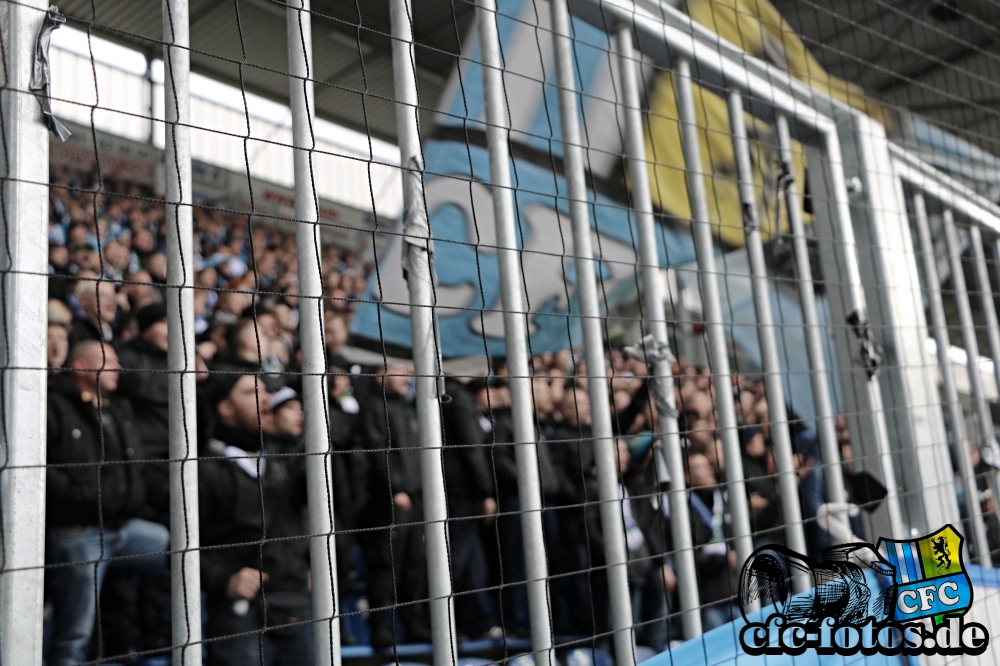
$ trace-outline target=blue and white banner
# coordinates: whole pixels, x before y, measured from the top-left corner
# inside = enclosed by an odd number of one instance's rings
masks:
[[[505,61],[505,85],[511,116],[512,174],[527,299],[530,311],[530,342],[533,353],[581,344],[575,286],[576,282],[565,179],[561,175],[562,144],[552,58],[548,3],[523,0],[500,0],[498,25]],[[431,139],[424,142],[426,198],[435,251],[437,313],[443,353],[446,358],[505,353],[489,166],[482,124],[484,111],[478,41],[469,38],[461,64],[451,76]],[[574,18],[576,60],[588,154],[588,170],[599,191],[589,190],[595,256],[600,257],[599,292],[605,309],[636,295],[636,232],[634,217],[629,214],[625,184],[621,177],[621,136],[614,69],[607,34]],[[359,309],[351,331],[358,335],[405,347],[411,346],[407,291],[399,261],[400,241],[397,235],[378,255],[378,276],[371,279],[366,297],[380,304],[367,303]],[[689,230],[660,225],[658,237],[660,266],[676,266],[692,262],[695,257]]]

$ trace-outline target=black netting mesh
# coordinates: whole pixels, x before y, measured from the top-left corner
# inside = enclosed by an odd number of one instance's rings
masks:
[[[743,613],[818,584],[817,605],[868,608],[852,572],[821,560],[827,548],[888,538],[917,540],[949,523],[964,535],[963,567],[998,556],[996,408],[1000,346],[993,296],[1000,228],[994,2],[887,3],[715,0],[571,3],[565,27],[547,0],[338,2],[169,0],[162,7],[126,0],[69,0],[51,9],[3,0],[0,8],[29,22],[45,39],[15,40],[4,27],[4,433],[4,483],[40,465],[16,463],[20,427],[45,438],[44,495],[4,507],[4,576],[43,571],[44,607],[25,625],[13,591],[2,627],[43,626],[36,663],[210,664],[431,663],[597,666],[655,658],[707,664],[734,645]],[[47,397],[20,383],[12,346],[46,335],[15,309],[19,253],[38,229],[12,223],[28,212],[17,160],[34,147],[14,139],[39,121],[48,127],[48,196]],[[750,550],[788,547],[817,566],[758,564],[759,588],[740,594],[740,570]],[[25,505],[44,515],[44,562],[16,556],[33,538],[16,525]],[[18,391],[45,414],[43,434],[9,412]],[[480,19],[496,22],[498,61],[484,49]],[[891,543],[877,546],[885,563],[906,571],[904,552]],[[972,616],[989,626],[988,587],[977,588]],[[630,120],[627,76],[636,76],[639,126]],[[36,69],[29,91],[12,72],[26,62]],[[494,185],[500,165],[509,169],[509,185]],[[742,123],[747,161],[733,138]]]

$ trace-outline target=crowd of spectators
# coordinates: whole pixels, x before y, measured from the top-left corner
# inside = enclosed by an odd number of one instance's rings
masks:
[[[90,658],[164,649],[170,645],[168,415],[166,272],[166,219],[163,205],[138,186],[104,183],[115,195],[94,195],[92,178],[56,170],[51,180],[47,530],[46,595],[52,607],[49,664],[75,664]],[[292,235],[243,216],[194,207],[195,300],[198,364],[199,511],[207,664],[311,663],[312,639],[295,247]],[[403,360],[362,367],[343,358],[351,321],[371,269],[351,253],[327,246],[322,255],[332,471],[340,587],[367,595],[369,639],[374,648],[429,640],[430,632],[413,368]],[[442,413],[451,565],[460,638],[530,636],[510,394],[503,359],[495,359],[489,376],[447,378]],[[531,366],[554,631],[561,636],[607,636],[610,628],[588,390],[590,379],[580,350],[565,349],[534,356]],[[705,630],[733,618],[737,560],[730,544],[729,498],[724,483],[727,463],[717,431],[716,400],[732,399],[736,408],[751,519],[757,545],[784,541],[784,523],[773,455],[764,385],[735,374],[731,396],[716,396],[710,370],[680,359],[673,367]],[[659,424],[645,365],[612,346],[607,362],[637,641],[656,650],[681,637],[672,611],[678,609],[669,513],[655,469]],[[826,502],[815,436],[807,425],[793,423],[794,457],[811,550],[815,556],[836,539],[815,520]],[[847,422],[838,420],[844,471],[854,473]],[[847,533],[865,537],[859,520],[853,520]]]

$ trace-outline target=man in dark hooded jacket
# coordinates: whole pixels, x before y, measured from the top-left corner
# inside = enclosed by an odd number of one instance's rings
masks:
[[[306,489],[303,457],[268,453],[289,453],[264,435],[272,430],[271,395],[247,366],[222,365],[214,367],[203,394],[216,420],[199,465],[200,518],[202,587],[207,597],[206,637],[216,639],[207,643],[209,663],[226,666],[260,664],[262,650],[282,663],[312,663],[312,633],[308,579],[308,542],[304,516]]]

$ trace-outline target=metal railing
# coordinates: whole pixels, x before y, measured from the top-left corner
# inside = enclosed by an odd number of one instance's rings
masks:
[[[710,206],[695,95],[695,83],[725,91],[770,429],[787,546],[805,553],[807,523],[800,500],[796,451],[779,347],[784,322],[772,312],[771,275],[765,253],[746,116],[764,109],[774,122],[782,172],[781,204],[786,207],[825,494],[836,505],[846,494],[830,379],[838,374],[859,439],[859,462],[887,491],[868,529],[899,540],[959,517],[948,447],[958,462],[977,562],[992,565],[968,442],[989,452],[996,448],[992,417],[978,367],[980,358],[956,215],[967,225],[990,355],[1000,358],[1000,338],[982,234],[1000,234],[1000,209],[891,144],[881,125],[710,36],[671,8],[650,2],[555,0],[540,39],[551,41],[565,188],[557,194],[571,224],[575,285],[591,405],[596,479],[615,664],[634,665],[634,624],[627,569],[629,564],[606,355],[600,247],[594,248],[590,187],[574,48],[574,19],[607,28],[624,121],[623,153],[631,189],[627,213],[635,217],[644,337],[640,344],[651,369],[663,453],[662,482],[669,505],[683,638],[701,636],[700,598],[670,349],[670,328],[660,287],[657,230],[644,134],[643,65],[672,72],[710,366],[737,564],[748,560],[755,545],[733,389],[730,343]],[[3,568],[0,578],[0,649],[5,663],[41,663],[44,558],[45,444],[45,334],[47,175],[45,129],[28,85],[35,42],[47,6],[30,0],[5,4],[3,122],[5,142],[4,211],[4,271]],[[167,305],[169,332],[171,554],[174,664],[199,664],[202,658],[196,387],[195,292],[191,175],[188,0],[164,1]],[[448,497],[443,474],[442,396],[444,375],[433,242],[419,113],[411,1],[391,0],[392,52],[403,197],[400,257],[407,283],[412,341],[434,664],[456,664],[458,643],[449,544]],[[315,659],[318,664],[342,663],[330,433],[318,198],[313,174],[315,82],[310,1],[294,0],[285,8],[294,171],[299,320]],[[496,2],[477,0],[476,9],[493,219],[523,539],[532,655],[550,666],[556,659],[538,446],[540,438],[533,406],[530,304],[526,301],[516,183],[511,172],[511,126]],[[941,213],[962,343],[967,355],[977,434],[970,437],[950,360],[949,330],[926,199]],[[804,186],[792,175],[793,131],[815,169],[810,175],[813,199],[824,203],[807,230],[801,203]],[[927,376],[924,304],[904,294],[927,293],[944,396]],[[826,283],[839,362],[830,366],[814,288]],[[810,243],[819,241],[824,280],[814,279]],[[908,204],[919,242],[910,241]],[[909,251],[893,257],[897,241]],[[811,584],[796,577],[796,592]],[[890,409],[882,394],[893,391]]]
[[[979,332],[984,332],[993,358],[1000,352],[1000,339],[992,287],[982,235],[983,230],[994,234],[1000,222],[999,209],[952,178],[922,163],[902,148],[893,146],[892,151],[894,173],[909,196],[908,203],[917,232],[922,263],[924,286],[927,296],[946,413],[950,432],[949,440],[964,489],[974,489],[978,487],[970,450],[975,449],[990,458],[996,445],[993,421],[980,367]],[[944,302],[945,295],[952,301],[965,355],[969,391],[973,408],[973,435],[968,432],[969,425],[957,387],[955,370],[947,351],[951,348],[950,333],[956,323],[949,323]],[[976,492],[966,491],[966,515],[971,528],[977,561],[984,566],[992,566],[992,555],[987,534],[987,524]],[[940,221],[938,238],[943,237],[950,289],[945,289],[939,266],[928,213],[928,198],[932,202],[935,215]],[[972,252],[972,274],[975,278],[975,290],[979,295],[979,309],[985,323],[981,328],[974,320],[963,255],[970,247]],[[967,238],[964,243],[955,220],[956,213],[964,218]],[[988,474],[989,487],[995,494],[997,486],[996,474]]]

